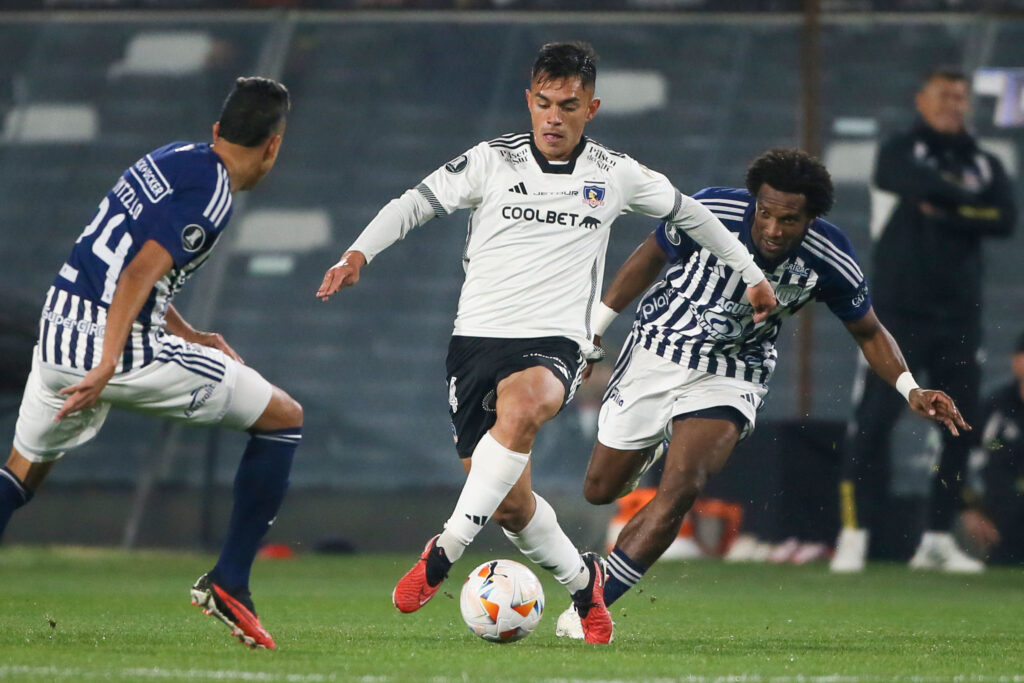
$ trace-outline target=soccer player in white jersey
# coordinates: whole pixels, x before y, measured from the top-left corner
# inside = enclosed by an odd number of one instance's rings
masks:
[[[233,506],[227,536],[215,567],[197,580],[191,590],[192,601],[227,624],[235,636],[252,647],[275,648],[274,640],[261,625],[250,598],[249,575],[257,550],[285,495],[294,453],[300,441],[303,413],[300,404],[245,365],[220,334],[194,330],[171,304],[172,297],[209,256],[232,213],[232,193],[251,189],[275,165],[290,104],[286,87],[267,78],[239,78],[226,99],[218,122],[213,125],[213,144],[174,142],[145,155],[121,175],[77,240],[46,297],[32,368],[22,400],[11,455],[0,473],[0,535],[16,509],[25,504],[63,453],[94,438],[112,406],[194,425],[215,425],[249,432],[250,437],[235,477]]]
[[[643,576],[675,539],[685,516],[710,475],[721,470],[738,441],[751,433],[777,359],[775,344],[782,321],[813,300],[823,301],[849,330],[872,369],[902,393],[915,413],[944,424],[954,435],[969,428],[946,393],[917,388],[897,344],[873,312],[867,285],[849,240],[837,227],[821,219],[833,205],[833,187],[827,170],[818,160],[799,150],[776,148],[757,158],[747,170],[746,189],[708,188],[693,195],[737,235],[769,279],[779,305],[762,323],[756,320],[737,271],[670,224],[663,223],[623,264],[604,296],[594,321],[596,343],[614,316],[643,291],[631,333],[620,354],[602,402],[597,439],[584,481],[584,497],[593,504],[608,504],[633,489],[662,450],[655,447],[668,437],[665,467],[655,495],[624,527],[607,559],[606,604],[611,605]],[[582,637],[578,619],[571,609],[559,616],[557,635]],[[666,263],[670,265],[663,279],[651,286]]]
[[[612,638],[612,623],[602,599],[603,572],[596,554],[580,554],[558,524],[553,508],[531,488],[529,462],[533,440],[540,426],[555,416],[574,394],[591,345],[590,312],[600,290],[609,228],[620,213],[630,211],[666,219],[677,231],[690,235],[743,275],[751,300],[763,317],[775,305],[774,297],[764,277],[742,245],[702,205],[683,195],[662,175],[583,136],[584,125],[598,112],[599,100],[594,97],[596,73],[592,48],[584,43],[552,43],[541,48],[526,95],[533,131],[480,143],[428,176],[421,184],[386,205],[326,275],[316,296],[325,300],[342,287],[356,283],[363,266],[415,227],[460,208],[472,209],[463,260],[466,273],[447,361],[448,397],[458,453],[469,475],[443,532],[428,541],[419,561],[397,584],[392,598],[399,611],[414,612],[432,598],[453,564],[489,519],[494,519],[525,556],[550,571],[571,593],[588,642],[607,643]]]

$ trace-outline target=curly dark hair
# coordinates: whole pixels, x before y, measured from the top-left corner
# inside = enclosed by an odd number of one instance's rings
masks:
[[[597,56],[592,46],[584,41],[550,42],[542,46],[531,71],[531,82],[541,78],[545,80],[566,78],[579,77],[584,87],[594,87],[596,80],[596,66]]]
[[[746,188],[755,198],[764,183],[781,192],[805,195],[806,200],[806,208],[810,215],[816,218],[827,214],[834,204],[834,189],[830,175],[823,163],[813,156],[801,150],[793,148],[775,148],[764,153],[752,162],[746,173]]]

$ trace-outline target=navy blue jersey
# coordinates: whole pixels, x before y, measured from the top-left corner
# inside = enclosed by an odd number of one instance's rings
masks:
[[[135,322],[122,354],[119,373],[151,363],[158,349],[168,305],[187,279],[204,263],[230,217],[232,208],[230,180],[226,169],[208,143],[175,142],[149,153],[126,170],[101,202],[94,216],[76,241],[67,260],[61,268],[47,296],[41,321],[39,345],[41,361],[89,371],[101,358],[107,308],[111,304],[120,274],[149,239],[157,242],[170,253],[174,267],[156,283]]]
[[[775,344],[782,321],[813,299],[823,301],[842,321],[857,321],[872,307],[865,280],[849,239],[835,226],[821,219],[813,220],[802,243],[789,256],[773,268],[764,264],[753,244],[750,234],[756,202],[745,189],[707,188],[694,195],[744,243],[764,270],[780,304],[765,322],[755,326],[746,288],[739,274],[683,234],[662,222],[655,233],[658,244],[671,260],[665,278],[651,287],[639,303],[631,343],[638,343],[662,357],[700,371],[766,384],[775,368],[777,353]]]

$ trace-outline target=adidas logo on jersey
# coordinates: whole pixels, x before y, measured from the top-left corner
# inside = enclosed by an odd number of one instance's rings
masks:
[[[525,182],[521,182],[516,185],[508,189],[509,192],[527,195],[529,194],[525,186]]]

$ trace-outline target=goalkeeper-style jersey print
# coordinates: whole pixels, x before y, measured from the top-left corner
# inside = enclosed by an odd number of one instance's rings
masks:
[[[707,188],[695,194],[693,198],[711,210],[746,246],[765,273],[778,299],[778,306],[764,323],[755,326],[744,283],[734,270],[680,232],[663,222],[656,231],[657,242],[670,259],[665,277],[648,289],[638,305],[635,323],[628,344],[638,344],[675,363],[704,372],[764,384],[768,382],[777,362],[775,343],[783,320],[813,300],[823,301],[837,317],[844,321],[855,321],[867,314],[871,306],[867,284],[849,239],[835,225],[818,218],[811,223],[801,244],[787,257],[774,266],[764,263],[750,238],[756,201],[745,189]]]
[[[123,173],[99,205],[91,221],[81,233],[48,292],[40,323],[39,352],[42,363],[87,371],[100,361],[107,310],[112,301],[120,274],[148,240],[155,240],[171,254],[174,267],[154,286],[133,325],[119,362],[118,373],[146,366],[163,352],[178,353],[162,347],[165,314],[174,296],[194,272],[205,262],[232,213],[231,189],[227,170],[207,143],[174,142],[145,155]]]

